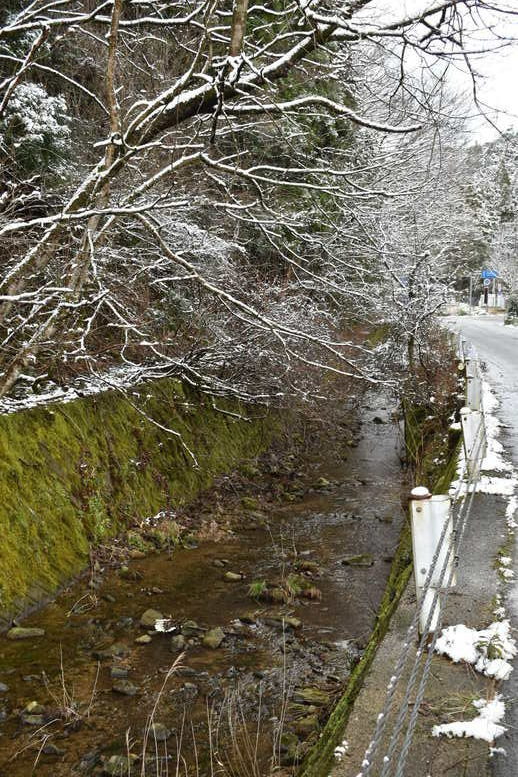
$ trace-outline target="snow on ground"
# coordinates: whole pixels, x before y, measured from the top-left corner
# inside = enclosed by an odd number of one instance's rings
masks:
[[[485,629],[477,631],[462,624],[451,626],[443,629],[434,649],[440,654],[448,656],[455,663],[464,662],[473,666],[475,670],[489,677],[499,680],[507,680],[513,668],[509,662],[517,653],[516,641],[511,636],[509,620],[501,620],[493,623]]]
[[[178,631],[178,626],[169,618],[164,618],[155,620],[154,629],[157,632],[167,633],[172,632]]]
[[[518,506],[518,499],[516,495],[513,495],[509,500],[506,510],[506,522],[510,533],[514,533],[514,529],[518,526],[517,522],[515,520],[515,516]]]
[[[478,699],[472,702],[474,707],[479,710],[479,715],[472,720],[461,721],[433,726],[432,734],[435,738],[443,735],[450,738],[457,737],[469,737],[482,740],[490,743],[507,731],[500,723],[505,714],[505,705],[500,695],[496,695],[494,699],[490,700]]]
[[[344,739],[334,750],[334,756],[337,761],[341,761],[346,753],[348,752],[349,746],[348,741]]]
[[[513,465],[505,457],[505,451],[503,445],[498,439],[500,432],[501,424],[495,414],[499,402],[487,381],[482,381],[482,403],[487,442],[487,448],[485,456],[480,465],[480,475],[476,482],[468,487],[464,475],[466,467],[464,448],[461,450],[457,472],[457,479],[450,485],[450,494],[456,497],[463,496],[474,491],[485,494],[511,497],[510,503],[514,498],[512,513],[507,519],[508,527],[516,509],[517,503],[514,495],[518,482]],[[509,473],[510,474],[500,476],[493,473]]]

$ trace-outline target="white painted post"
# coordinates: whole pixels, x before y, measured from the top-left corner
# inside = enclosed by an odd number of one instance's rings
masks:
[[[460,412],[464,448],[468,471],[470,474],[474,473],[485,456],[487,451],[487,443],[483,412],[479,410],[472,410],[468,407],[463,407]]]
[[[466,375],[471,378],[475,377],[477,375],[478,359],[473,354],[468,355],[470,356],[466,356]]]
[[[419,632],[423,635],[432,610],[433,600],[440,583],[443,588],[448,582],[452,571],[454,556],[452,544],[453,524],[450,498],[446,495],[432,496],[425,487],[417,487],[411,491],[411,522],[414,568],[417,604],[419,608]],[[423,594],[423,589],[446,521],[448,525],[431,577],[429,587]],[[436,628],[440,612],[440,594],[436,601],[430,620],[429,631],[433,632]],[[441,583],[440,576],[446,561],[446,569]],[[452,584],[456,582],[453,577]]]
[[[465,341],[462,335],[459,332],[458,342],[458,346],[457,351],[459,360],[463,362],[464,360],[464,347]]]
[[[482,396],[482,383],[479,359],[471,355],[465,362],[466,370],[466,405],[472,410],[481,410]]]

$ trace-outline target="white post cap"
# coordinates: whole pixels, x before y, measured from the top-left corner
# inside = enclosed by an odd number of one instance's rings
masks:
[[[427,487],[421,486],[417,487],[413,488],[411,492],[411,497],[419,499],[424,499],[430,497],[431,495]]]

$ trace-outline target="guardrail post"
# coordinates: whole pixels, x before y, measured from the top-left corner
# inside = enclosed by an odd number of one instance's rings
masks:
[[[419,608],[419,633],[424,634],[430,616],[429,633],[436,629],[440,612],[440,595],[433,606],[433,600],[438,587],[443,587],[452,574],[454,555],[452,546],[453,524],[450,498],[446,495],[432,496],[425,486],[412,489],[410,507],[414,568],[417,604]],[[434,559],[446,521],[448,524],[444,538],[431,574],[429,587],[424,592],[424,586]],[[443,581],[439,579],[447,558],[447,563]],[[452,578],[452,585],[456,584]]]
[[[482,381],[479,362],[478,358],[470,357],[465,360],[466,374],[466,405],[472,410],[481,410],[482,402]]]
[[[477,471],[477,466],[481,463],[485,456],[487,451],[487,443],[483,412],[480,410],[472,410],[468,407],[463,407],[460,412],[461,423],[463,434],[463,442],[468,472],[472,474]]]
[[[459,332],[457,348],[458,357],[460,361],[464,361],[464,348],[465,340],[461,334]]]

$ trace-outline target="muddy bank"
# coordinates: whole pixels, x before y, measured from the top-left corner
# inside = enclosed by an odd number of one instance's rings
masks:
[[[172,774],[179,747],[190,769],[209,774],[211,757],[226,760],[226,770],[245,771],[244,756],[264,769],[273,762],[287,767],[301,759],[308,746],[316,740],[325,716],[364,651],[383,594],[403,517],[401,506],[400,435],[383,400],[371,400],[361,415],[361,424],[345,442],[337,432],[335,445],[314,452],[304,466],[278,451],[264,461],[261,474],[252,460],[246,473],[226,479],[177,520],[191,527],[186,549],[172,543],[168,552],[154,553],[133,547],[133,559],[123,568],[109,570],[109,547],[97,563],[109,571],[93,568],[93,578],[71,588],[50,605],[24,621],[22,627],[45,630],[43,635],[17,640],[2,637],[0,656],[1,707],[0,774],[16,777],[32,773],[40,775],[121,774]],[[152,608],[143,621],[152,624],[159,615],[165,620],[160,633],[141,624],[142,615]],[[144,731],[150,720],[154,722],[142,760]],[[168,670],[183,650],[181,664],[169,677]]]

